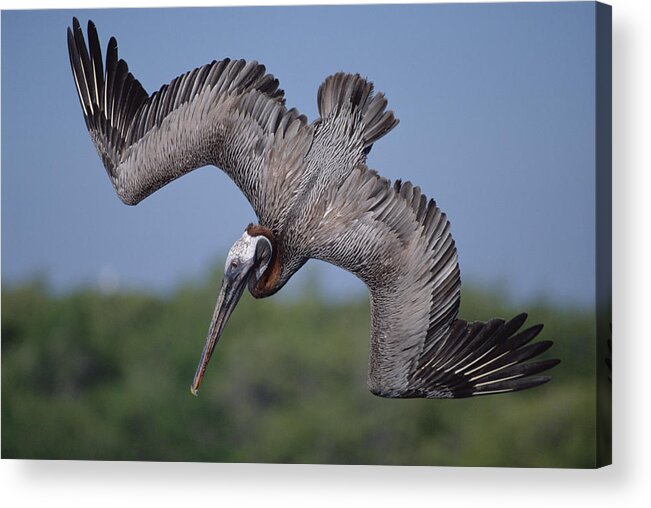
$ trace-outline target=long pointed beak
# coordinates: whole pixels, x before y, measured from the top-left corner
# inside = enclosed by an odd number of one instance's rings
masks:
[[[206,368],[221,334],[232,312],[236,306],[246,286],[247,278],[245,273],[240,273],[233,275],[225,274],[206,340],[196,372],[191,387],[191,393],[197,397],[199,388],[205,373]]]

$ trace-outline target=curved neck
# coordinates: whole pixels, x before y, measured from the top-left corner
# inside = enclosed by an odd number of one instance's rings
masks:
[[[281,264],[281,248],[272,231],[264,226],[251,224],[246,230],[249,235],[254,236],[263,235],[269,240],[272,246],[272,256],[269,265],[257,282],[250,290],[251,294],[256,298],[262,298],[270,295],[275,292],[275,288],[280,278],[282,269]]]

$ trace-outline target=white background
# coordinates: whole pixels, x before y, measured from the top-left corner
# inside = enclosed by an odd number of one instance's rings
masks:
[[[613,333],[617,336],[613,373],[614,465],[600,470],[531,470],[472,468],[210,464],[189,464],[3,460],[0,464],[0,498],[5,506],[107,506],[141,504],[148,506],[186,506],[193,504],[232,506],[391,506],[517,506],[648,506],[651,499],[650,433],[651,425],[647,372],[651,349],[651,339],[647,326],[650,249],[648,244],[651,171],[649,156],[651,142],[650,129],[646,121],[651,115],[649,108],[651,45],[650,9],[648,0],[612,0],[613,16]],[[71,1],[67,2],[23,2],[0,0],[1,8],[104,7],[133,6],[132,2]],[[193,0],[190,5],[242,4],[259,5],[264,2],[210,2]],[[181,2],[139,1],[137,6],[178,6]]]

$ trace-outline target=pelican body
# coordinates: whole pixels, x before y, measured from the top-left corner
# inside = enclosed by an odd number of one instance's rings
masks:
[[[317,93],[319,118],[311,123],[295,109],[288,109],[279,83],[260,63],[226,59],[215,61],[179,76],[150,96],[129,71],[126,61],[118,59],[116,39],[110,37],[104,62],[95,25],[88,21],[88,47],[76,17],[67,36],[72,71],[86,125],[118,196],[124,203],[132,206],[173,180],[199,167],[212,164],[226,172],[248,199],[258,218],[258,224],[250,224],[228,253],[221,290],[191,390],[196,396],[208,363],[231,313],[246,288],[256,299],[274,295],[310,259],[320,259],[352,272],[368,286],[371,304],[371,341],[367,383],[371,392],[382,397],[455,398],[514,391],[538,386],[550,379],[540,373],[559,363],[552,359],[528,362],[553,345],[550,341],[530,343],[543,327],[538,325],[522,330],[527,314],[484,322],[467,322],[458,318],[461,285],[456,248],[446,215],[411,182],[390,182],[366,166],[366,157],[373,144],[399,124],[382,93],[374,93],[373,85],[358,74],[337,73],[324,80]]]

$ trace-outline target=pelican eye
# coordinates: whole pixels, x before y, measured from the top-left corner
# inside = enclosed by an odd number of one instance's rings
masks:
[[[230,266],[232,267],[230,268],[236,269],[239,265],[238,261],[236,260],[232,260]]]

